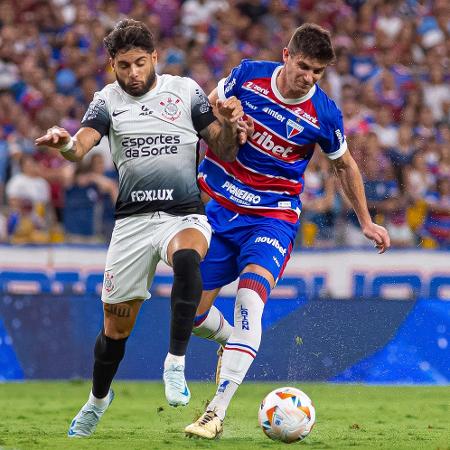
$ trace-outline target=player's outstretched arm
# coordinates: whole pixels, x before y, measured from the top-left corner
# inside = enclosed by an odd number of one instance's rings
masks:
[[[367,207],[367,203],[362,178],[357,165],[349,151],[346,151],[341,157],[331,161],[334,170],[336,175],[340,181],[345,194],[350,202],[358,218],[363,233],[368,239],[372,240],[379,253],[384,253],[390,246],[390,238],[387,230],[383,227],[373,223]]]
[[[239,148],[238,143],[238,130],[239,128],[238,121],[242,119],[244,114],[241,103],[236,97],[232,97],[225,100],[221,100],[217,99],[215,105],[215,109],[222,120],[215,121],[199,133],[214,153],[222,160],[230,162],[235,160]]]
[[[36,139],[34,143],[38,146],[46,146],[58,149],[64,158],[74,162],[79,161],[98,143],[101,138],[100,133],[95,129],[87,127],[80,128],[73,138],[64,128],[54,126],[48,129],[46,134]]]

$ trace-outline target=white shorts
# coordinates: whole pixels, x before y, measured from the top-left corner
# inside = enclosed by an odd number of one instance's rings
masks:
[[[206,216],[197,214],[182,216],[176,216],[161,212],[133,215],[116,221],[106,259],[105,269],[102,292],[102,301],[111,304],[119,303],[136,299],[146,300],[150,297],[149,290],[153,280],[157,264],[161,260],[167,263],[167,248],[172,238],[182,230],[192,228],[199,230],[204,236],[209,246],[211,235],[211,228],[207,220]]]

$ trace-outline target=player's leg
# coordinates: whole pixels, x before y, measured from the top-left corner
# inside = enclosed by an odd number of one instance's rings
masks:
[[[213,399],[209,404],[205,413],[195,422],[184,429],[187,435],[209,439],[219,438],[223,429],[222,423],[225,417],[226,411],[233,396],[242,382],[259,349],[262,334],[261,321],[263,310],[271,288],[275,285],[275,281],[271,273],[262,267],[255,264],[247,265],[240,277],[234,312],[234,324],[231,335],[226,344],[222,360],[218,389]]]
[[[94,362],[92,388],[86,403],[72,421],[68,433],[68,437],[87,437],[93,433],[99,421],[114,398],[114,393],[110,387],[125,352],[126,342],[134,326],[141,305],[143,300],[137,300],[115,304],[104,304],[104,326],[97,337],[94,349]]]
[[[283,232],[278,228],[280,224],[269,221],[267,227],[256,227],[243,247],[238,263],[243,268],[241,272],[235,306],[233,331],[225,347],[222,363],[219,386],[213,399],[208,406],[206,411],[200,419],[185,429],[187,435],[212,439],[218,437],[222,430],[222,423],[231,400],[237,389],[242,382],[259,349],[262,331],[261,322],[264,305],[273,287],[281,274],[288,259],[292,246],[295,230]]]
[[[215,380],[217,385],[219,382],[219,376],[221,368],[222,358],[224,346],[232,332],[232,327],[224,317],[220,310],[213,305],[215,299],[220,292],[220,288],[211,290],[203,291],[200,303],[198,307],[194,323],[193,334],[199,337],[217,342],[219,346],[217,353],[218,358],[216,367]]]
[[[209,250],[204,260],[200,266],[204,289],[194,322],[193,332],[196,336],[216,341],[219,345],[224,346],[232,332],[232,326],[228,323],[219,310],[213,304],[222,286],[223,286],[233,281],[238,277],[239,271],[236,261],[240,248],[232,243],[227,239],[220,236],[219,233],[214,233],[212,236]]]
[[[215,341],[221,346],[225,345],[232,331],[232,327],[224,317],[218,308],[213,304],[220,291],[220,287],[212,290],[203,290],[200,303],[197,309],[196,316],[194,320],[194,325],[193,332],[196,336]]]
[[[174,279],[171,294],[171,318],[169,351],[165,360],[163,377],[165,384],[165,394],[170,406],[184,406],[190,401],[190,393],[184,377],[185,355],[192,331],[195,314],[200,300],[202,289],[202,281],[200,271],[200,263],[207,252],[210,238],[210,228],[204,216],[195,216],[196,220],[189,221],[190,216],[180,219],[176,228],[177,232],[169,241],[164,259],[173,267]]]
[[[68,433],[69,437],[83,437],[91,435],[94,431],[98,422],[111,402],[114,395],[110,387],[125,351],[126,342],[133,328],[143,300],[148,298],[149,281],[153,276],[157,261],[155,253],[151,251],[150,240],[151,236],[147,232],[149,225],[148,220],[136,217],[130,217],[116,221],[107,256],[102,295],[104,318],[104,323],[102,329],[97,337],[94,349],[94,363],[92,388],[87,402],[73,420]],[[141,235],[143,239],[137,240],[135,235]]]

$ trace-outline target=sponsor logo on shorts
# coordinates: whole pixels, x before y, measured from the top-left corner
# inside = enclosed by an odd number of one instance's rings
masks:
[[[159,189],[155,190],[139,190],[131,192],[131,200],[134,202],[140,202],[147,201],[149,202],[157,200],[160,201],[164,201],[173,200],[173,193],[174,189]]]
[[[244,308],[241,304],[240,309],[241,317],[242,319],[241,324],[242,330],[250,330],[249,318],[248,320],[249,313],[247,308]]]
[[[110,272],[112,271],[105,271],[104,276],[104,288],[105,290],[108,294],[114,290],[114,275]]]
[[[259,204],[261,200],[261,197],[243,189],[239,188],[230,182],[226,181],[222,186],[225,190],[231,194],[231,198],[238,203],[247,205],[254,204]]]
[[[287,252],[287,249],[283,248],[279,242],[278,239],[264,236],[265,237],[260,236],[255,239],[255,243],[266,243],[273,246],[274,247],[280,252],[282,256],[285,256]]]

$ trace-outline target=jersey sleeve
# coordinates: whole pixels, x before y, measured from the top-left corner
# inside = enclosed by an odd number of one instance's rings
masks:
[[[328,100],[327,116],[322,126],[322,131],[318,142],[323,152],[327,155],[329,159],[334,160],[342,156],[347,151],[347,144],[344,133],[343,118],[341,112],[334,102]]]
[[[227,98],[234,96],[239,97],[239,89],[242,84],[243,78],[248,69],[247,68],[247,60],[243,59],[239,65],[233,68],[229,76],[220,80],[217,87],[218,91],[218,95],[219,99],[224,100]]]
[[[110,117],[106,99],[102,92],[96,92],[93,99],[90,104],[81,122],[81,127],[88,127],[92,128],[96,130],[103,136],[107,134],[109,130],[110,124]]]
[[[190,88],[191,110],[191,114],[192,120],[195,130],[199,133],[205,128],[209,125],[216,120],[216,119],[212,111],[212,106],[211,106],[207,97],[202,88],[193,80],[189,78]]]

